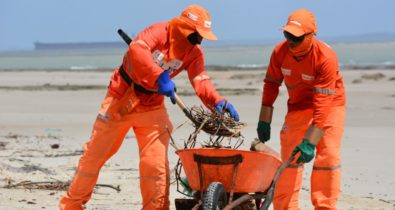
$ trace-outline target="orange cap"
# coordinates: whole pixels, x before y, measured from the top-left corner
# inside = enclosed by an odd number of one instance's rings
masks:
[[[180,19],[181,19],[192,25],[201,36],[206,39],[211,40],[217,40],[217,36],[211,31],[211,18],[209,14],[202,6],[195,4],[189,6],[185,8],[180,17]]]
[[[299,37],[306,34],[312,33],[316,34],[318,30],[317,28],[314,14],[310,11],[305,9],[299,9],[292,13],[288,18],[288,20],[287,25],[283,26],[282,29],[292,34],[297,37]]]

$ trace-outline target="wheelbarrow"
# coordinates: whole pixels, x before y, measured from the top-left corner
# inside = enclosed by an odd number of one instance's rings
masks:
[[[254,209],[267,210],[272,202],[276,182],[284,169],[290,164],[294,157],[293,155],[283,164],[279,157],[273,154],[243,150],[223,148],[201,148],[197,149],[187,149],[177,150],[176,153],[179,157],[189,185],[191,189],[197,192],[193,199],[175,198],[176,210],[187,209],[194,209],[213,210],[222,209],[226,210],[237,209]]]

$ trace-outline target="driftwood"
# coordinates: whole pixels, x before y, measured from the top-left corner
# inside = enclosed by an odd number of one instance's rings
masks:
[[[205,147],[212,147],[219,148],[223,147],[236,149],[240,147],[244,142],[244,138],[241,134],[241,129],[247,125],[241,122],[236,121],[227,114],[222,114],[217,112],[213,112],[207,111],[202,107],[193,106],[190,112],[194,120],[195,131],[192,132],[187,140],[185,140],[183,146],[178,146],[172,136],[170,131],[168,127],[166,127],[166,131],[170,138],[170,144],[175,150],[184,149],[190,149],[195,148],[196,144],[200,142],[200,146]],[[209,135],[209,140],[207,141],[198,140],[197,137],[202,130]],[[174,129],[176,130],[186,124],[184,123]],[[228,140],[225,143],[224,140]]]
[[[243,143],[245,138],[241,135],[241,131],[247,124],[236,121],[226,113],[213,112],[206,110],[202,107],[193,106],[190,110],[192,120],[194,124],[195,131],[190,134],[189,138],[185,141],[182,149],[192,149],[198,146],[206,148],[227,148],[238,149]],[[192,196],[193,193],[187,193],[189,192],[193,192],[188,183],[182,177],[182,169],[183,167],[180,159],[179,159],[174,169],[175,175],[175,180],[178,192],[187,196]],[[197,137],[201,130],[209,135],[209,139],[204,141],[197,138]],[[171,140],[170,145],[174,147],[177,150],[181,149],[175,143],[168,129]],[[201,203],[192,208],[195,209],[199,208]],[[184,190],[180,190],[180,186],[184,186]]]
[[[3,186],[2,188],[12,189],[16,189],[21,188],[32,190],[51,190],[62,191],[66,191],[70,185],[70,182],[52,181],[33,182],[31,181],[23,181],[15,184],[11,184],[11,181],[8,181],[7,185]],[[113,189],[120,193],[121,190],[119,185],[115,186],[117,187],[111,185],[103,184],[96,184],[96,187],[105,187]]]
[[[203,130],[207,133],[212,135],[228,137],[237,137],[241,135],[241,130],[247,124],[240,122],[236,121],[232,118],[226,113],[213,112],[203,109],[203,107],[195,106],[191,108],[191,114],[195,122],[196,126],[199,130]]]
[[[78,156],[82,154],[84,152],[81,150],[77,150],[75,151],[63,153],[53,154],[46,154],[45,157],[61,157],[74,156]]]

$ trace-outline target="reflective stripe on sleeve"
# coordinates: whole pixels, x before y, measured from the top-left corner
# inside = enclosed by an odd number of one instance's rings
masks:
[[[109,121],[107,120],[111,119],[111,115],[100,113],[97,115],[97,118],[102,119],[100,120]]]
[[[276,80],[266,75],[265,80],[276,83],[276,84],[281,85],[282,81],[283,80]]]
[[[315,88],[314,87],[313,92],[325,94],[330,95],[335,94],[335,90],[324,89],[320,88]]]
[[[193,82],[197,81],[206,80],[204,79],[209,79],[211,78],[207,75],[199,75],[201,76],[197,76],[192,79]]]
[[[332,167],[323,167],[313,166],[313,170],[335,170],[341,168],[341,167],[340,163],[339,165]]]
[[[126,59],[126,71],[124,72],[129,71],[131,74],[133,71],[133,69],[130,63],[132,62],[129,61],[129,57],[128,55],[129,51],[126,51],[125,55],[124,56]],[[125,68],[125,66],[122,67]]]
[[[130,44],[140,44],[145,47],[149,50],[151,51],[151,49],[148,45],[147,43],[142,40],[137,40],[135,41],[134,41]]]

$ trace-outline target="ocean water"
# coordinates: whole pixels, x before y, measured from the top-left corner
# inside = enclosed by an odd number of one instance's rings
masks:
[[[90,69],[113,68],[121,63],[125,49],[95,49],[95,50],[39,51],[7,52],[0,53],[0,69],[62,69],[79,70]],[[364,66],[395,66],[395,42],[383,42],[381,43],[343,43],[331,44],[332,48],[336,51],[341,65]],[[247,46],[221,47],[204,47],[206,65],[211,66],[251,67],[262,67],[268,64],[274,45],[251,45]]]

